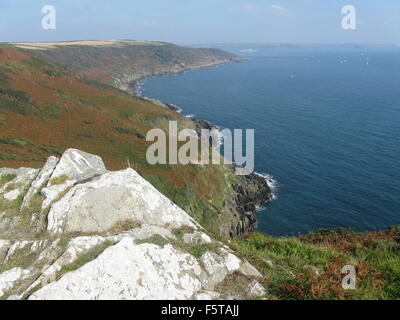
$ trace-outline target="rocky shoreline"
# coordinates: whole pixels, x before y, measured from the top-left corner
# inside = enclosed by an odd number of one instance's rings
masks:
[[[248,233],[255,231],[257,227],[257,214],[258,208],[264,206],[274,200],[273,192],[266,179],[256,173],[253,173],[245,176],[237,176],[238,183],[233,186],[234,192],[225,196],[224,207],[225,211],[231,212],[235,218],[236,222],[226,227],[222,235],[225,237],[240,237]],[[231,170],[235,170],[233,166]]]
[[[150,78],[169,75],[175,75],[206,68],[211,68],[223,65],[229,63],[237,62],[248,61],[249,59],[245,57],[236,57],[234,58],[221,60],[211,63],[189,66],[180,65],[176,65],[175,68],[171,69],[148,74],[135,76],[129,75],[125,75],[125,79],[116,79],[116,83],[118,87],[122,90],[134,95],[139,96],[141,95],[140,88],[140,83]]]

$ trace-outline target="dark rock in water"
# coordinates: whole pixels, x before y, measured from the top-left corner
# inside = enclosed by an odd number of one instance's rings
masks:
[[[218,127],[214,125],[212,125],[209,121],[195,118],[191,120],[196,123],[196,126],[200,129],[207,129],[209,130],[217,128],[218,130]]]
[[[182,111],[182,110],[183,109],[178,106],[174,104],[170,104],[166,103],[166,105],[170,110],[178,112],[178,113]]]
[[[272,201],[273,197],[272,191],[267,182],[264,178],[254,173],[251,174],[244,176],[237,176],[238,183],[233,187],[234,193],[227,195],[224,205],[225,213],[232,215],[232,221],[230,225],[223,225],[224,230],[221,230],[221,236],[226,237],[233,237],[242,236],[247,233],[252,232],[257,228],[257,220],[256,216],[258,207],[262,206]]]

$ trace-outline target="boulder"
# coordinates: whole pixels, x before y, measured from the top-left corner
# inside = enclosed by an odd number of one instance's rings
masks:
[[[101,158],[97,156],[75,149],[67,149],[64,153],[54,169],[49,179],[46,187],[42,189],[42,194],[46,197],[41,208],[45,209],[64,192],[69,188],[78,182],[81,182],[103,173],[107,171]],[[52,167],[50,163],[48,167]]]
[[[265,289],[258,281],[254,280],[249,284],[247,291],[247,297],[250,298],[255,298],[265,296],[267,292]]]
[[[176,228],[184,226],[197,228],[196,223],[189,215],[164,196],[132,169],[127,169],[121,171],[105,173],[89,182],[76,185],[61,199],[52,205],[49,212],[47,230],[52,233],[71,232],[77,231],[86,232],[100,232],[107,231],[117,223],[129,219],[141,224],[164,226],[170,225]]]

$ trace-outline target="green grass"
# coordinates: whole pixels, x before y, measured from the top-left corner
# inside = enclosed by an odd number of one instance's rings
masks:
[[[58,280],[63,275],[68,272],[71,272],[80,268],[81,267],[97,258],[101,253],[109,247],[115,244],[113,243],[115,242],[109,241],[108,240],[93,248],[88,252],[87,253],[80,256],[72,263],[68,265],[62,267],[60,271],[57,276]]]
[[[213,247],[209,245],[203,244],[205,245],[194,245],[189,247],[187,251],[190,254],[197,258],[199,258],[203,255],[208,251],[213,250]]]
[[[32,252],[29,245],[27,245],[27,246],[21,249],[16,250],[9,260],[4,265],[3,263],[0,267],[0,273],[13,268],[18,267],[25,269],[29,268],[30,267],[34,264],[37,257],[37,254]]]
[[[114,128],[117,132],[134,136],[141,139],[145,139],[145,136],[141,133],[133,129],[129,129],[122,127],[114,127]]]
[[[62,155],[62,151],[57,147],[53,146],[49,146],[45,145],[46,146],[41,147],[40,151],[46,152],[47,153],[53,155],[61,156]]]
[[[209,251],[214,252],[218,254],[219,253],[219,249],[221,245],[217,243],[195,244],[188,244],[183,241],[183,237],[185,233],[194,231],[190,228],[181,228],[174,230],[174,233],[178,239],[177,240],[169,239],[163,237],[159,235],[155,235],[149,238],[137,241],[137,244],[147,243],[154,244],[158,246],[162,247],[168,244],[172,245],[176,249],[189,254],[195,257],[195,258],[199,258],[207,252]]]
[[[143,243],[153,244],[162,247],[168,244],[170,244],[170,241],[167,239],[159,235],[155,235],[149,238],[137,241],[135,242],[138,244],[145,244]]]
[[[11,161],[16,159],[16,156],[12,154],[3,152],[0,152],[0,160],[7,161]]]
[[[0,63],[0,65],[1,67],[9,70],[14,72],[15,71],[19,71],[27,73],[30,73],[28,69],[24,63],[20,63],[15,61],[10,61],[6,63]]]
[[[29,142],[21,138],[0,138],[0,143],[3,144],[7,144],[16,146],[20,147],[24,147],[30,144]]]
[[[144,178],[148,181],[158,190],[182,209],[186,211],[203,227],[217,237],[220,233],[220,227],[224,216],[218,212],[222,212],[222,207],[223,199],[213,199],[213,203],[218,203],[221,205],[213,205],[207,202],[187,185],[186,188],[180,188],[172,186],[162,175],[144,175]],[[199,170],[201,168],[195,168]]]
[[[0,88],[0,95],[1,95],[12,101],[17,101],[25,103],[29,103],[32,102],[32,99],[28,96],[26,92],[9,88]]]
[[[8,174],[0,176],[0,188],[2,187],[9,182],[15,179],[16,177],[16,175],[14,174]]]
[[[132,230],[140,227],[142,225],[141,224],[133,220],[134,219],[127,219],[123,220],[116,223],[113,227],[106,231],[106,234],[115,234],[120,233],[126,231]]]
[[[184,235],[186,234],[190,234],[196,231],[191,227],[183,226],[183,227],[176,229],[174,229],[173,233],[179,240],[183,240]]]
[[[21,206],[23,200],[24,194],[21,194],[16,200],[12,200],[12,201],[7,200],[2,197],[0,197],[0,211],[6,211],[7,215],[12,216],[16,215],[18,211]]]
[[[27,238],[33,235],[34,231],[31,225],[32,210],[33,206],[24,211],[21,215],[20,210],[23,200],[29,188],[28,185],[15,200],[9,201],[0,196],[0,212],[4,210],[3,218],[9,218],[13,219],[12,232],[12,238],[18,238],[22,235]],[[35,202],[32,202],[32,205],[35,205]]]
[[[65,183],[69,178],[69,176],[65,174],[61,175],[57,177],[52,178],[50,181],[51,184],[54,185],[60,185]]]
[[[336,230],[324,230],[297,238],[284,238],[280,239],[257,233],[251,234],[247,238],[233,240],[231,246],[237,250],[238,254],[247,259],[261,271],[265,277],[264,285],[273,296],[279,299],[400,299],[400,253],[399,233],[394,229],[379,233],[368,233],[362,234],[343,229]],[[356,290],[344,290],[340,284],[344,276],[341,272],[341,268],[346,265],[353,265],[356,269]]]

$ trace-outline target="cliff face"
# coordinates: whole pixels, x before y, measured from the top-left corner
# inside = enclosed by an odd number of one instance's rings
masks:
[[[255,231],[257,226],[257,208],[267,204],[268,203],[273,200],[273,196],[272,191],[265,179],[254,173],[247,176],[237,176],[238,182],[233,187],[233,192],[227,195],[225,199],[224,206],[225,210],[236,218],[230,226],[226,225],[223,226],[221,233],[224,237],[232,237],[243,236],[247,233]]]
[[[237,257],[229,247],[215,240],[188,214],[165,197],[135,171],[130,168],[118,171],[107,171],[101,158],[75,149],[69,149],[60,158],[50,157],[43,169],[0,169],[0,298],[21,299],[222,299],[251,298],[265,296],[267,291],[258,283],[262,276],[250,263]]]

